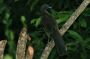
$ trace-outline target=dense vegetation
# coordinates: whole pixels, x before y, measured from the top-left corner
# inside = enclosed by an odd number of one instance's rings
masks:
[[[83,1],[81,0],[46,0],[48,1],[44,0],[0,0],[0,40],[4,40],[4,39],[8,40],[7,46],[5,50],[5,58],[11,59],[15,58],[16,48],[17,41],[19,36],[20,30],[24,27],[22,26],[27,26],[29,35],[31,36],[32,40],[31,42],[27,42],[34,47],[35,51],[34,59],[39,59],[42,52],[44,48],[48,41],[47,38],[46,34],[44,32],[41,27],[40,22],[40,7],[41,5],[46,3],[52,6],[53,8],[53,12],[52,14],[56,19],[58,23],[60,29],[61,27],[68,19],[71,15],[76,9],[80,4]],[[67,59],[90,59],[90,29],[90,19],[89,21],[90,17],[90,4],[85,10],[78,18],[75,22],[65,34],[63,37],[63,39],[64,39],[67,46],[68,51],[69,55]],[[55,49],[56,48],[54,48],[49,57],[49,59],[57,59],[57,53]]]

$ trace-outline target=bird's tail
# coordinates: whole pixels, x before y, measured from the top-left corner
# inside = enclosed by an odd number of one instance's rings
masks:
[[[64,40],[62,38],[58,30],[57,30],[53,31],[53,33],[51,35],[51,36],[55,43],[56,47],[58,50],[58,52],[60,56],[67,55],[67,52]]]

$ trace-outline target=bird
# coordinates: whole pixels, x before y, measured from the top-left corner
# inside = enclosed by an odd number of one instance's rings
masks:
[[[62,38],[60,33],[59,32],[58,23],[57,25],[56,19],[52,16],[51,12],[52,14],[52,7],[47,4],[43,4],[40,9],[41,13],[41,24],[43,28],[46,33],[46,34],[49,38],[54,40],[56,48],[57,48],[57,53],[58,51],[60,57],[61,56],[67,55],[67,51],[64,40]]]

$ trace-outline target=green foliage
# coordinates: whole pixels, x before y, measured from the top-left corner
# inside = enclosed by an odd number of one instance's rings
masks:
[[[89,8],[85,9],[85,10],[83,14],[85,16],[90,16],[90,8]]]
[[[68,36],[69,34],[71,38],[72,37],[74,39],[76,40],[74,41],[82,42],[83,40],[82,36],[76,32],[72,30],[68,30]]]
[[[79,22],[79,26],[85,28],[87,27],[87,23],[85,19],[80,19]]]
[[[21,16],[21,22],[24,23],[26,19],[25,20],[25,16]]]
[[[21,21],[24,27],[25,25],[26,27],[26,20],[25,16],[21,16]]]
[[[12,56],[8,55],[5,55],[4,59],[13,59]]]
[[[67,20],[70,16],[72,13],[71,11],[63,11],[57,12],[53,11],[53,13],[52,13],[55,18],[57,19],[57,23],[62,23],[66,21],[67,21]]]
[[[33,0],[31,6],[30,10],[33,11],[33,10],[35,6],[39,1],[40,0]]]
[[[34,49],[35,47],[35,52],[36,52],[34,57],[35,59],[40,59],[40,56],[44,48],[45,44],[44,45],[43,41],[42,37],[43,39],[43,34],[41,34],[38,30],[36,33],[36,31],[32,33],[31,32],[32,38],[32,42]],[[39,58],[37,58],[37,57],[38,57]]]
[[[68,52],[69,51],[75,52],[77,50],[76,45],[78,43],[70,42],[72,43],[67,43]]]
[[[37,19],[32,19],[31,24],[32,24],[36,27],[38,27],[40,24],[41,18],[35,18]]]

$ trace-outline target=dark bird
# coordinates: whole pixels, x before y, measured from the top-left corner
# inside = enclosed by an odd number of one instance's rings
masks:
[[[52,10],[50,9],[52,9],[49,5],[45,4],[43,6],[42,4],[40,11],[41,9],[41,17],[42,15],[41,20],[41,25],[42,25],[44,30],[49,38],[54,40],[56,48],[58,49],[59,56],[67,55],[67,52],[64,40],[62,39],[60,34],[59,31],[58,25],[55,19],[51,14]]]

